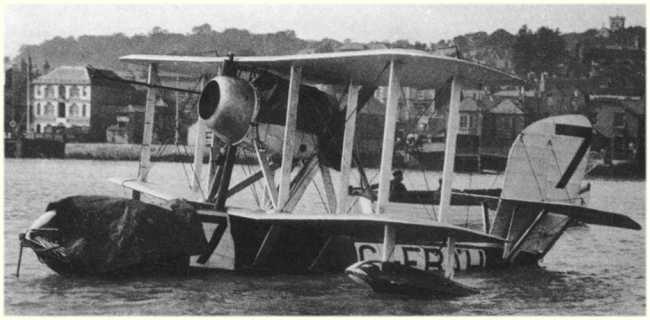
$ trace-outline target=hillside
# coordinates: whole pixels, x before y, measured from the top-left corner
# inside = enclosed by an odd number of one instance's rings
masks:
[[[156,54],[223,55],[232,52],[238,55],[267,55],[290,54],[301,52],[330,52],[338,49],[390,47],[397,48],[410,48],[442,52],[443,54],[455,56],[460,53],[461,57],[512,72],[515,68],[513,61],[513,47],[520,35],[514,35],[503,29],[496,30],[490,34],[482,31],[458,36],[454,38],[427,44],[418,42],[412,43],[407,40],[398,40],[391,43],[375,41],[365,44],[352,43],[347,39],[342,42],[327,38],[320,40],[307,40],[298,38],[293,30],[280,31],[273,33],[257,34],[241,29],[230,28],[220,32],[213,30],[209,24],[203,24],[193,28],[191,34],[171,33],[160,27],[155,27],[147,34],[137,34],[130,37],[120,33],[111,35],[86,35],[78,37],[55,37],[37,45],[26,45],[21,47],[19,55],[12,60],[16,63],[30,55],[39,70],[46,60],[52,68],[61,65],[79,65],[88,64],[99,67],[122,70],[127,67],[118,61],[118,57],[129,54]],[[558,33],[563,40],[564,53],[561,61],[566,65],[575,65],[581,63],[573,60],[581,45],[601,46],[613,43],[628,45],[640,39],[640,48],[645,47],[645,28],[633,27],[611,34],[608,38],[599,37],[599,30],[590,29],[582,33]]]
[[[295,53],[306,48],[313,48],[317,50],[323,46],[339,45],[329,38],[322,41],[310,41],[297,38],[294,31],[288,30],[265,34],[253,34],[246,30],[230,28],[220,32],[212,30],[209,25],[205,24],[193,28],[193,32],[189,34],[171,33],[161,28],[157,27],[146,35],[138,34],[130,37],[120,33],[112,35],[86,35],[78,37],[56,37],[37,45],[26,45],[21,47],[19,56],[13,60],[26,59],[27,55],[31,55],[34,62],[39,69],[46,59],[51,66],[90,64],[97,67],[117,69],[123,69],[124,65],[118,61],[118,57],[129,54],[160,54],[223,55],[232,52],[241,55],[271,55]]]

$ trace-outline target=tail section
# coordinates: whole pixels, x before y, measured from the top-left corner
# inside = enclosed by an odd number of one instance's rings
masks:
[[[637,223],[623,215],[596,210],[583,207],[588,199],[589,187],[582,184],[586,169],[588,152],[592,134],[592,126],[586,117],[578,115],[567,115],[547,118],[536,122],[527,127],[517,138],[510,150],[504,180],[504,185],[491,233],[508,240],[504,250],[504,258],[515,264],[526,264],[535,263],[544,256],[574,219],[584,222],[633,229],[641,229]]]

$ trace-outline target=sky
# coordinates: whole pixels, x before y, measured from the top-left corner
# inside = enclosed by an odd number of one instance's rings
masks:
[[[208,22],[214,30],[221,31],[227,28],[246,29],[255,33],[267,33],[290,29],[303,39],[317,40],[327,37],[342,41],[346,39],[362,42],[405,39],[429,43],[471,32],[484,31],[491,33],[500,27],[514,34],[524,24],[534,30],[542,26],[557,28],[562,32],[581,32],[591,28],[600,28],[609,24],[608,16],[619,15],[626,16],[626,26],[645,25],[645,5],[507,5],[468,4],[462,5],[420,4],[415,5],[331,4],[307,5],[296,4],[266,5],[249,3],[245,5],[214,4],[210,5],[123,5],[92,4],[88,5],[61,4],[57,5],[21,4],[6,5],[4,9],[4,56],[15,56],[22,44],[37,44],[57,36],[101,35],[123,33],[129,36],[139,33],[146,34],[156,25],[173,32],[190,34],[192,27]]]

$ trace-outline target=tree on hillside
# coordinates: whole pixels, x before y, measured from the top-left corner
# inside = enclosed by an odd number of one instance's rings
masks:
[[[564,39],[561,37],[558,29],[554,30],[545,27],[541,27],[535,35],[535,47],[537,55],[536,64],[533,71],[538,72],[543,72],[545,71],[550,72],[554,71],[557,65],[562,62],[565,57],[565,52],[566,48]]]
[[[412,48],[412,46],[410,42],[408,40],[404,39],[400,39],[391,43],[391,47],[394,48],[401,48],[405,49]]]
[[[533,32],[527,28],[527,25],[523,25],[518,32],[513,47],[513,61],[515,72],[518,74],[523,75],[532,70],[532,60],[535,55],[535,39]]]
[[[488,36],[489,37],[485,40],[484,44],[489,46],[503,48],[510,48],[515,40],[515,36],[511,34],[507,31],[503,29],[498,29]]]
[[[150,35],[165,34],[169,31],[159,26],[156,26],[151,30]]]
[[[418,42],[420,41],[415,41],[415,42],[413,46],[414,49],[420,50],[424,51],[427,50],[427,45],[424,43]]]
[[[341,43],[333,39],[325,38],[318,42],[314,44],[313,43],[314,52],[317,53],[321,53],[332,52],[336,50],[334,49],[338,47],[342,44]]]
[[[204,34],[206,35],[212,33],[213,31],[211,27],[208,23],[205,23],[199,26],[196,26],[192,28],[192,33],[195,34]]]
[[[566,45],[565,41],[560,35],[559,29],[553,30],[546,27],[541,27],[534,33],[524,25],[519,31],[513,45],[513,61],[515,70],[518,74],[522,75],[532,71],[536,73],[547,72],[555,72],[558,65],[563,62],[566,56]]]

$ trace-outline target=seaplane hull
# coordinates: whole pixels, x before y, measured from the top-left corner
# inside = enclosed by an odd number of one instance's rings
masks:
[[[229,215],[222,213],[221,228],[216,221],[204,224],[206,238],[220,241],[208,259],[199,264],[200,257],[192,257],[192,266],[199,268],[211,268],[238,271],[253,271],[288,274],[343,272],[349,265],[366,260],[378,260],[382,255],[382,243],[383,231],[381,226],[337,229],[329,220],[307,224],[275,224],[269,221],[252,219],[238,215]],[[430,237],[429,241],[423,240],[416,243],[397,242],[390,260],[424,271],[444,271],[447,248],[444,242]],[[459,242],[455,249],[453,265],[456,271],[468,271],[500,267],[507,263],[503,258],[503,245],[487,242]],[[250,210],[249,215],[266,214]],[[423,234],[422,239],[428,238]]]

